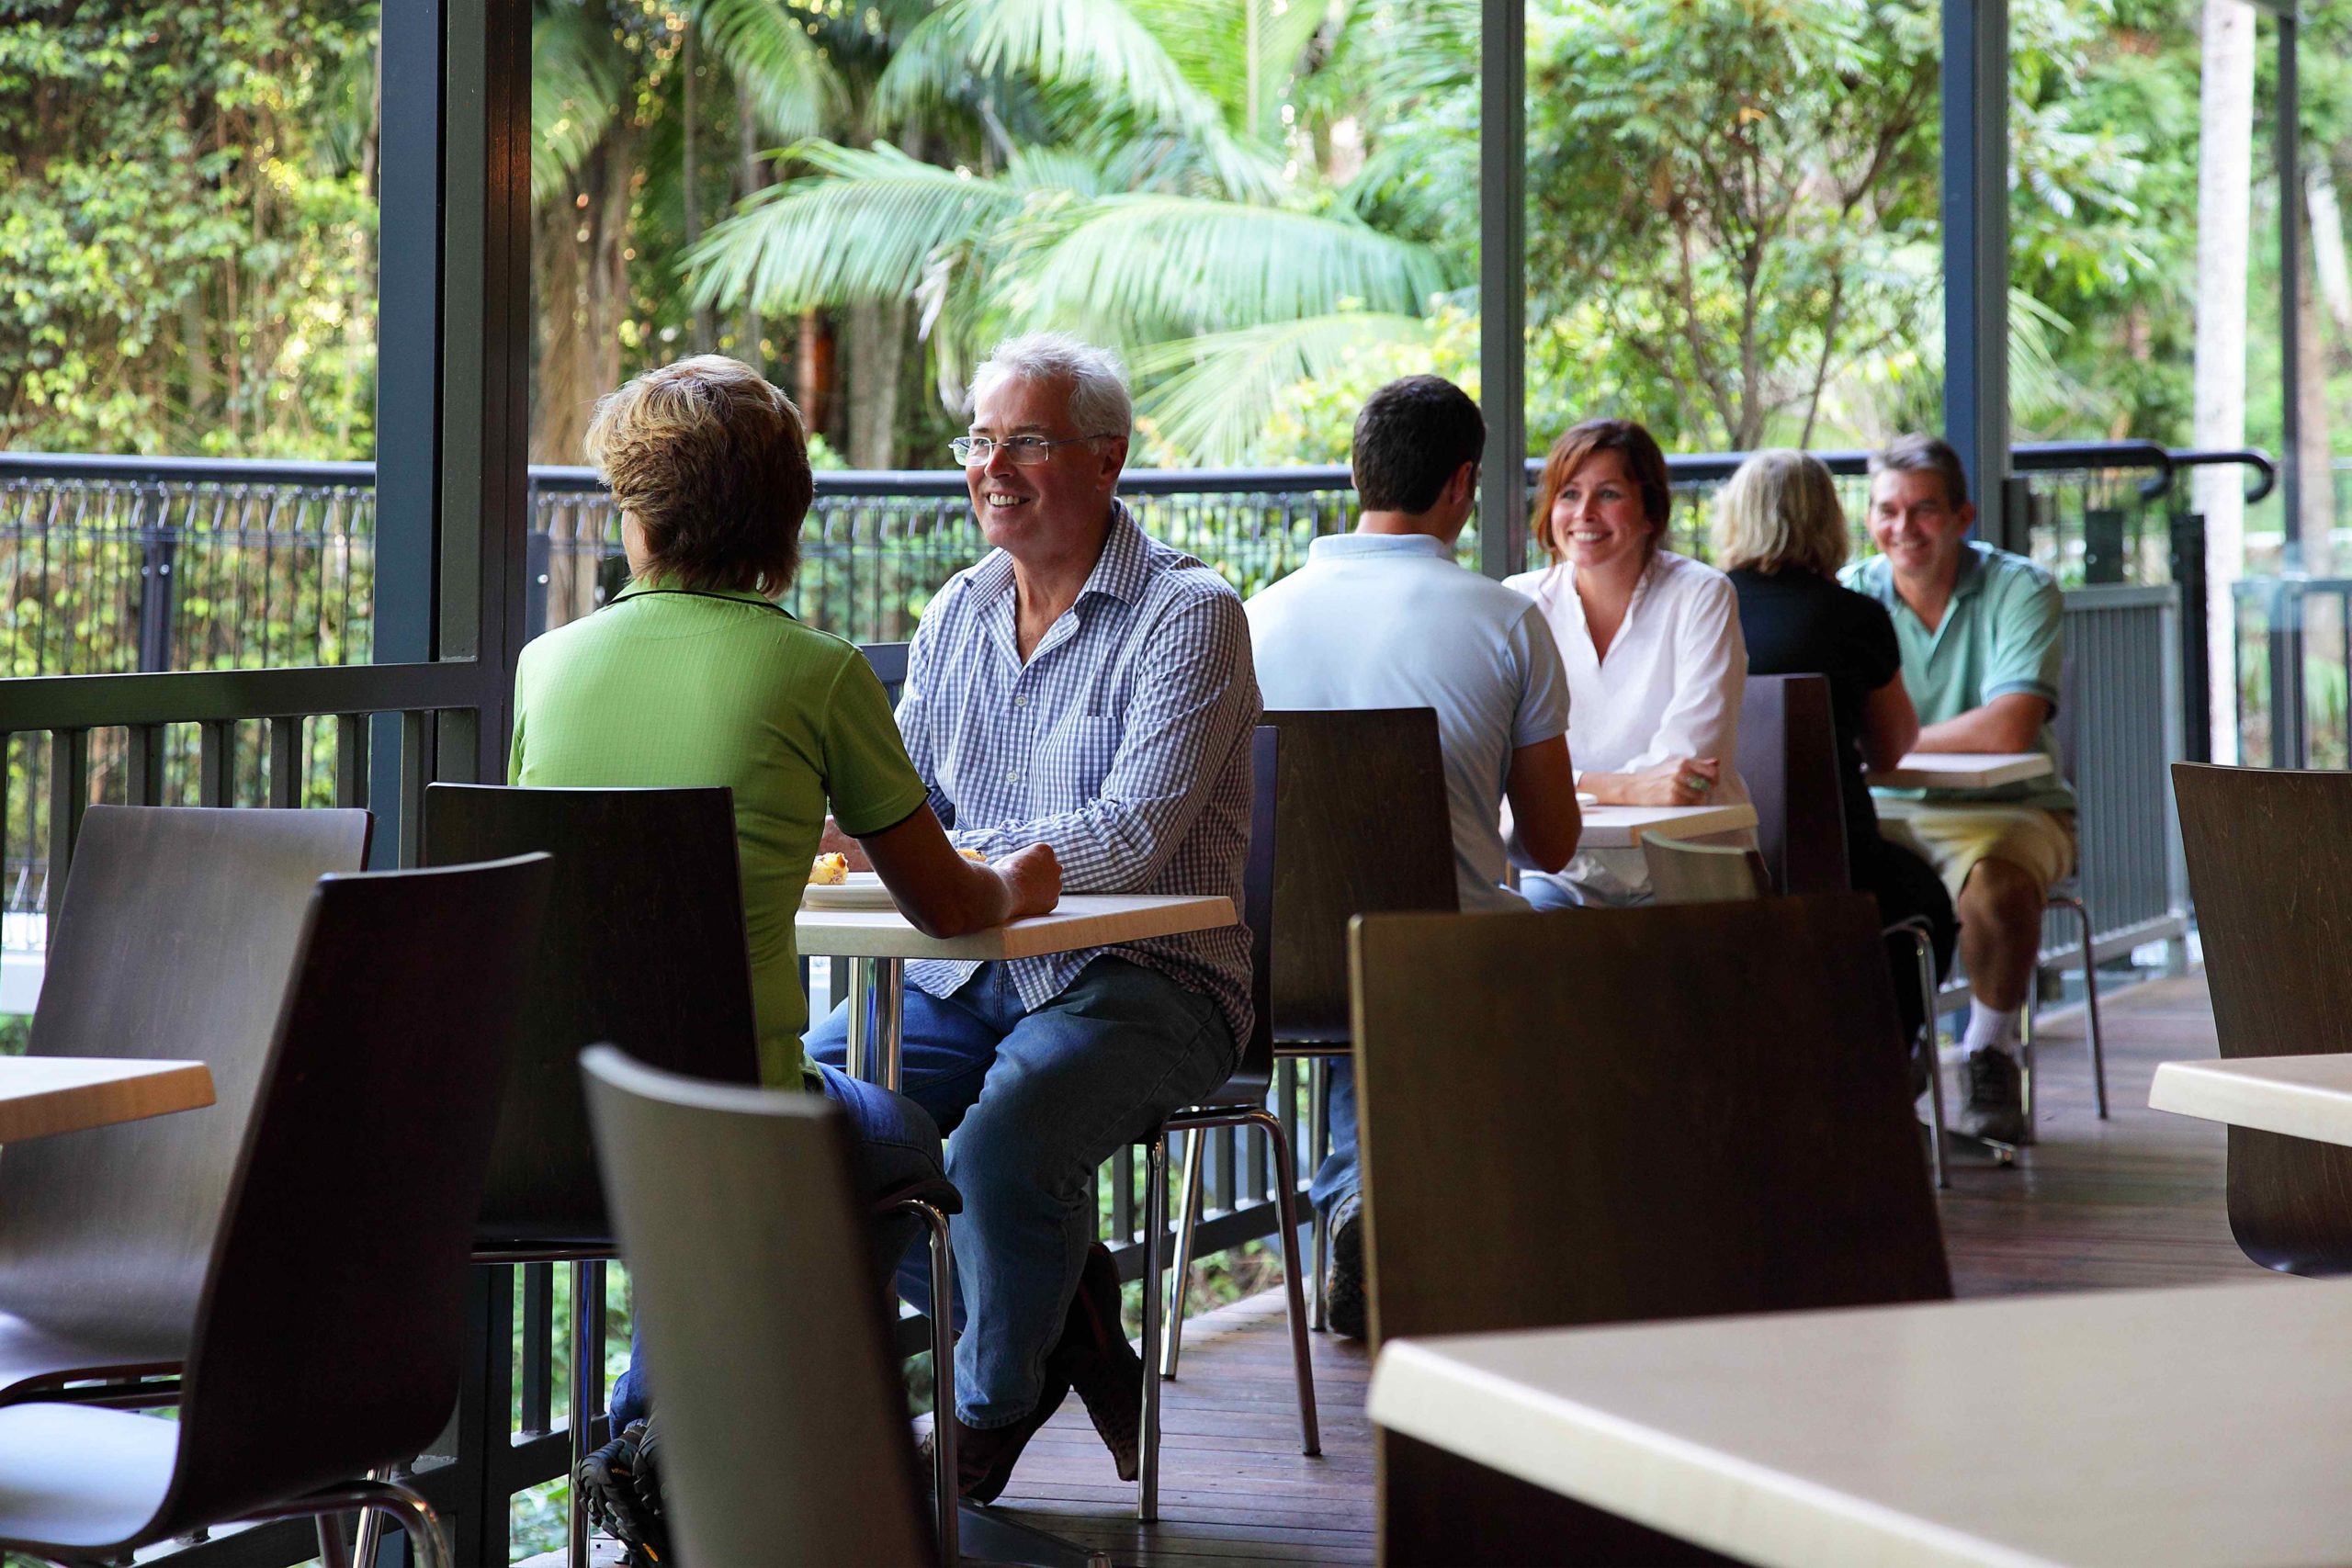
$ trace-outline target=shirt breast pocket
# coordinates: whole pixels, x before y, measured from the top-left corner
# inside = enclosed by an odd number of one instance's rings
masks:
[[[1076,716],[1058,724],[1041,740],[1035,755],[1032,795],[1036,815],[1052,815],[1076,810],[1097,796],[1117,750],[1121,734],[1120,721],[1116,718]]]

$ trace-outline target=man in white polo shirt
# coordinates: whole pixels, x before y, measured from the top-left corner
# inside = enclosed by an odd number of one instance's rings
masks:
[[[1459,388],[1436,376],[1413,376],[1385,386],[1366,403],[1354,424],[1351,463],[1362,512],[1355,533],[1313,540],[1306,566],[1257,595],[1246,605],[1262,699],[1267,710],[1429,707],[1436,710],[1447,782],[1460,904],[1464,912],[1524,909],[1527,904],[1502,884],[1508,858],[1527,869],[1557,872],[1573,856],[1581,827],[1567,746],[1568,687],[1558,649],[1535,603],[1454,563],[1452,553],[1475,502],[1485,424],[1477,407]],[[1332,1066],[1331,1153],[1316,1175],[1311,1195],[1332,1224],[1332,1275],[1326,1287],[1333,1328],[1360,1337],[1364,1330],[1351,1066],[1342,1061]],[[1516,824],[1508,848],[1499,823],[1506,798]]]

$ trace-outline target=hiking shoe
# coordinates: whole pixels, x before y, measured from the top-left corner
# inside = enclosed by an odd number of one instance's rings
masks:
[[[1115,1266],[1106,1247],[1097,1242],[1089,1247],[1061,1337],[1046,1360],[1048,1376],[1062,1378],[1078,1393],[1123,1482],[1136,1479],[1138,1468],[1144,1362],[1125,1336],[1121,1316],[1121,1290]]]
[[[1350,1193],[1335,1205],[1329,1219],[1329,1264],[1324,1285],[1327,1319],[1331,1331],[1347,1337],[1362,1339],[1367,1336],[1367,1296],[1363,1270],[1360,1193]]]
[[[657,1568],[670,1558],[670,1546],[658,1474],[658,1441],[650,1417],[631,1422],[620,1435],[585,1457],[573,1482],[594,1525],[625,1547],[628,1568]]]
[[[2022,1144],[2026,1128],[2022,1108],[2020,1071],[2016,1060],[2007,1050],[1988,1045],[1969,1054],[1964,1069],[1967,1089],[1966,1100],[1956,1120],[1957,1130],[1972,1137],[2010,1145]]]

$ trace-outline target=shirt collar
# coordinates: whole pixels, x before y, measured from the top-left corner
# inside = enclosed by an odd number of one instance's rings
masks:
[[[1111,503],[1110,524],[1102,549],[1078,597],[1081,600],[1099,592],[1130,604],[1136,603],[1148,582],[1149,541],[1123,503],[1114,497]],[[970,570],[969,582],[977,604],[984,605],[1013,591],[1014,567],[1011,554],[996,548]]]
[[[1426,534],[1384,535],[1352,534],[1317,536],[1309,543],[1309,561],[1385,556],[1452,559],[1452,551],[1443,541]]]

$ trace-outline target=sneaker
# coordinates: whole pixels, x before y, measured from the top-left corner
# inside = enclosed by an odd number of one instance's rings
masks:
[[[1350,1193],[1336,1204],[1329,1217],[1329,1267],[1324,1284],[1327,1318],[1331,1331],[1347,1337],[1362,1339],[1367,1336],[1367,1297],[1363,1271],[1360,1193]]]
[[[657,1568],[670,1558],[670,1548],[658,1472],[658,1439],[650,1417],[631,1422],[620,1435],[583,1458],[574,1483],[593,1524],[624,1547],[627,1568]]]
[[[1957,1131],[1973,1137],[2013,1145],[2024,1142],[2025,1125],[2022,1107],[2020,1070],[2014,1057],[2005,1049],[1989,1046],[1972,1051],[1965,1063],[1966,1100],[1956,1120]]]
[[[1046,1360],[1048,1376],[1063,1378],[1080,1397],[1091,1421],[1112,1456],[1120,1480],[1132,1481],[1137,1477],[1144,1363],[1125,1336],[1121,1317],[1121,1290],[1115,1266],[1106,1247],[1097,1242],[1088,1249],[1079,1285],[1067,1315],[1062,1337]]]

